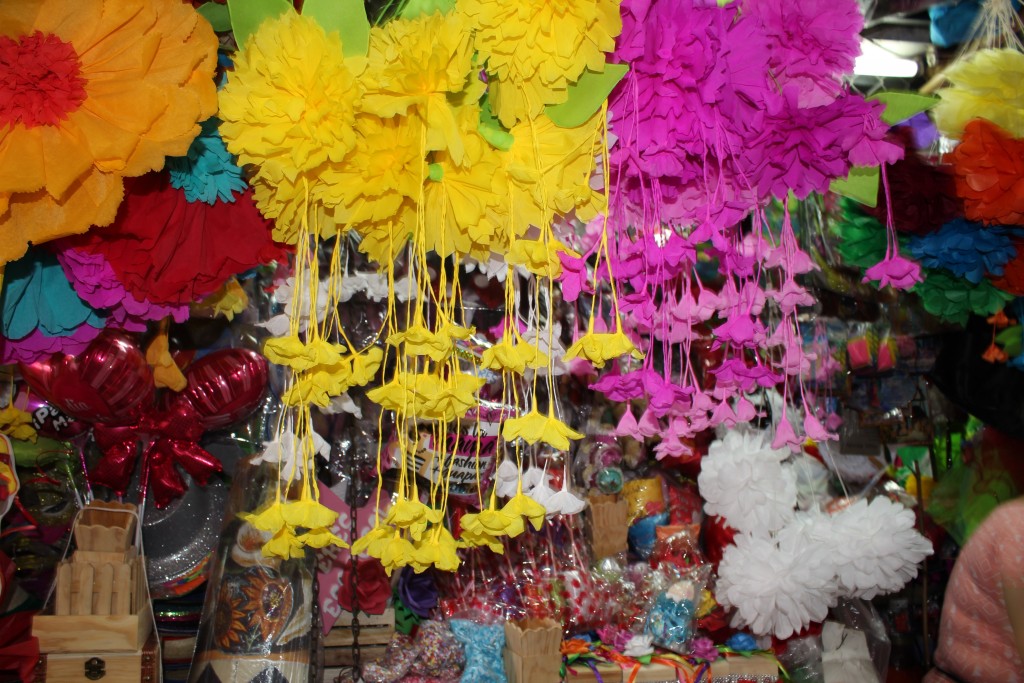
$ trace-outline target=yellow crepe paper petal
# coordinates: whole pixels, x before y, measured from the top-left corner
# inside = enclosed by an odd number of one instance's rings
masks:
[[[416,572],[420,573],[431,567],[435,567],[440,570],[453,572],[457,570],[461,562],[457,553],[457,543],[448,530],[444,527],[437,527],[435,531],[414,545],[414,551],[411,565]]]
[[[321,527],[309,530],[308,532],[302,534],[297,537],[298,542],[308,547],[317,548],[323,548],[332,545],[342,548],[347,548],[348,544],[342,539],[332,533],[329,529]]]
[[[634,358],[639,360],[644,357],[642,353],[622,330],[611,333],[601,333],[589,332],[585,334],[568,348],[563,360],[568,361],[578,357],[589,361],[599,368],[603,367],[607,361],[629,354]]]
[[[558,253],[563,252],[578,259],[578,254],[556,240],[552,239],[548,241],[521,239],[514,242],[505,259],[508,264],[522,266],[535,275],[556,279],[562,273],[562,265]]]
[[[568,450],[570,446],[570,439],[576,440],[582,439],[583,435],[570,428],[563,422],[554,417],[541,414],[534,408],[524,416],[507,420],[504,424],[501,435],[508,441],[520,438],[530,444],[543,442],[559,450]]]
[[[28,412],[18,409],[13,404],[9,404],[0,411],[0,432],[14,439],[36,443],[38,436],[36,431],[32,424],[32,416]]]
[[[302,558],[305,557],[305,548],[293,531],[287,527],[283,527],[268,541],[262,546],[262,554],[267,557],[271,557],[275,556],[284,559]]]
[[[157,388],[168,388],[176,392],[182,391],[187,385],[187,380],[169,352],[169,340],[166,328],[162,328],[153,338],[146,350],[146,362],[152,368],[154,383]]]
[[[519,493],[508,501],[503,508],[504,512],[509,515],[517,515],[528,518],[535,530],[540,530],[544,522],[546,514],[546,509],[540,504],[525,494]]]
[[[300,371],[307,370],[319,365],[335,365],[342,362],[342,355],[346,350],[345,346],[340,344],[333,344],[322,339],[317,339],[304,342],[295,335],[268,339],[264,345],[264,355],[272,362]]]
[[[240,516],[242,519],[260,531],[275,533],[287,525],[282,512],[282,502],[276,501],[257,513],[246,513]]]
[[[338,517],[338,513],[311,499],[290,501],[282,505],[281,514],[286,523],[291,526],[309,529],[315,529],[323,527],[329,528]]]
[[[464,417],[468,410],[478,404],[475,394],[485,383],[485,379],[466,373],[454,373],[451,377],[441,382],[439,388],[432,394],[427,394],[423,403],[423,410],[419,413],[425,417],[448,421],[452,421]]]
[[[395,531],[394,527],[384,526],[376,526],[354,542],[351,548],[353,554],[358,555],[365,553],[373,557],[379,558],[383,552],[384,547],[394,535]]]
[[[405,354],[411,356],[426,356],[435,361],[441,361],[452,353],[452,345],[450,337],[434,333],[429,330],[421,323],[416,323],[403,331],[394,333],[388,337],[387,344],[394,346],[400,346]]]
[[[193,307],[196,312],[207,313],[213,316],[221,316],[230,321],[234,320],[234,316],[245,311],[249,304],[249,300],[245,291],[235,278],[231,278],[215,292],[204,299]]]

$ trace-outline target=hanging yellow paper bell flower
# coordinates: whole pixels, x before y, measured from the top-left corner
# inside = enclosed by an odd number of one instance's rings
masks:
[[[568,450],[570,446],[570,439],[576,440],[584,438],[582,434],[572,429],[551,414],[545,415],[540,414],[535,404],[529,413],[521,417],[508,419],[504,424],[502,431],[502,436],[509,441],[521,438],[529,444],[543,442],[559,450]]]
[[[621,326],[615,333],[596,333],[591,330],[582,336],[567,349],[564,360],[568,361],[576,358],[580,358],[590,361],[598,368],[602,368],[607,361],[629,354],[638,361],[644,358],[643,354],[622,330]]]

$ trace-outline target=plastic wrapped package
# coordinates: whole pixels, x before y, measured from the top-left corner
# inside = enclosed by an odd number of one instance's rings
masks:
[[[826,625],[836,624],[822,635],[824,650],[823,662],[828,683],[830,667],[838,672],[847,670],[861,672],[857,683],[874,683],[868,676],[873,672],[879,682],[886,680],[892,646],[887,633],[884,622],[872,603],[859,599],[842,599],[830,612]],[[847,679],[834,678],[839,681]]]
[[[654,644],[680,654],[687,654],[694,631],[698,609],[710,570],[705,564],[693,568],[671,583],[666,589],[659,592],[649,610],[645,623],[645,632],[653,637]]]
[[[309,552],[305,558],[286,560],[264,557],[261,550],[267,536],[239,518],[238,513],[259,508],[265,496],[277,494],[277,469],[267,465],[256,467],[242,462],[238,467],[229,500],[229,515],[222,531],[212,566],[189,682],[249,683],[254,680],[286,680],[293,683],[314,682],[316,673],[312,654],[317,648],[318,629],[314,629],[314,556]]]

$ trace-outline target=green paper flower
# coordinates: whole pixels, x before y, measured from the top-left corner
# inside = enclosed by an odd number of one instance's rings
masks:
[[[971,314],[987,317],[1003,309],[1006,304],[1013,299],[1013,295],[994,287],[989,280],[984,280],[976,286],[965,280],[957,278],[947,271],[942,270],[922,269],[926,276],[924,281],[916,286],[913,291],[919,295],[926,311],[943,320],[964,326]]]

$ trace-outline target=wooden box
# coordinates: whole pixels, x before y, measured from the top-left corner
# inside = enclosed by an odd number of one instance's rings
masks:
[[[136,652],[96,653],[54,653],[42,655],[36,668],[34,683],[90,683],[98,680],[104,683],[159,683],[162,679],[159,651],[155,634],[151,634],[144,647]]]
[[[756,683],[775,683],[779,677],[779,670],[777,661],[768,655],[757,653],[750,656],[736,656],[719,659],[712,664],[712,681],[736,680],[740,678]]]
[[[388,608],[382,615],[370,615],[359,613],[359,631],[360,659],[362,663],[378,660],[383,656],[395,632],[393,608]],[[324,658],[324,668],[350,666],[354,665],[354,633],[351,626],[353,621],[351,612],[343,611],[334,626],[323,638]]]
[[[93,655],[97,653],[141,653],[153,629],[153,618],[148,593],[144,559],[134,544],[137,520],[134,506],[111,503],[96,503],[84,509],[77,521],[73,533],[78,547],[71,558],[58,564],[54,597],[46,612],[33,618],[33,635],[39,639],[40,652],[50,654]]]
[[[604,683],[621,683],[631,680],[635,683],[675,683],[680,680],[677,668],[668,664],[652,663],[640,666],[635,678],[631,678],[633,670],[621,668],[618,664],[603,662],[596,664],[597,673]],[[598,683],[598,678],[594,671],[585,664],[577,661],[564,679],[565,683]],[[687,673],[692,679],[693,669],[687,669]]]

